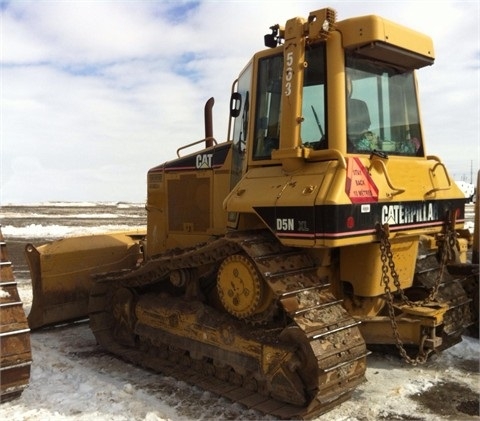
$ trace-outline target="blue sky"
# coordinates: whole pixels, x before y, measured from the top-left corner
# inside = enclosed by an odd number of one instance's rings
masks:
[[[380,15],[430,35],[435,42],[436,64],[420,71],[418,75],[428,154],[441,156],[455,179],[470,181],[471,169],[475,179],[479,164],[480,78],[480,7],[478,1],[281,1],[106,1],[14,0],[0,2],[1,21],[0,126],[0,204],[54,201],[121,201],[144,202],[146,197],[146,174],[148,169],[175,157],[177,148],[203,138],[203,105],[209,97],[214,96],[214,134],[218,141],[226,139],[229,95],[233,81],[254,52],[263,49],[263,36],[274,23],[282,23],[294,16],[307,16],[310,11],[326,6],[336,8],[338,20],[371,13]]]

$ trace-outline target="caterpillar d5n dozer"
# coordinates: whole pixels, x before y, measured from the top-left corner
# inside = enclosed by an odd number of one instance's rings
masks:
[[[374,15],[337,21],[334,10],[325,8],[271,27],[264,40],[268,49],[255,53],[232,86],[228,140],[219,144],[213,137],[211,114],[213,98],[205,106],[205,138],[177,149],[177,157],[148,171],[147,227],[146,238],[119,248],[134,249],[134,258],[120,270],[94,274],[88,309],[92,329],[100,345],[127,360],[186,380],[268,414],[283,418],[311,418],[344,401],[364,378],[368,344],[395,344],[405,359],[411,363],[423,362],[429,354],[460,341],[462,332],[471,323],[470,302],[460,282],[448,274],[446,266],[460,257],[460,245],[469,243],[463,227],[465,198],[438,157],[427,155],[420,118],[415,71],[434,62],[432,39]],[[62,248],[58,241],[41,250],[27,245],[27,256],[38,255],[35,278],[40,286],[34,293],[50,288],[66,291],[75,277],[66,273],[63,281],[53,276],[43,285],[43,263]],[[95,244],[95,237],[88,237],[85,247],[81,238],[72,239],[71,257],[87,261],[89,245]],[[90,252],[98,260],[99,247]],[[138,262],[139,244],[144,258]],[[101,266],[88,272],[105,272]]]
[[[32,358],[30,340],[30,331],[27,320],[12,269],[12,264],[9,259],[6,242],[0,229],[0,403],[8,401],[19,396],[29,383]]]

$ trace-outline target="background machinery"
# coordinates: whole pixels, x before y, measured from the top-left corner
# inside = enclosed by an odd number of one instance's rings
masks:
[[[32,357],[30,341],[30,331],[13,272],[7,249],[7,244],[0,229],[0,403],[8,401],[19,396],[29,384]]]

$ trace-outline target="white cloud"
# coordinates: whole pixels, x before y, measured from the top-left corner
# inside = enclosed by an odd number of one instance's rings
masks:
[[[7,62],[20,56],[21,60],[27,62],[38,58],[48,61],[54,60],[73,63],[105,62],[132,57],[140,57],[161,52],[160,46],[162,35],[169,34],[182,41],[182,37],[168,21],[151,13],[147,3],[98,1],[98,2],[81,1],[51,2],[39,1],[35,2],[13,2],[9,4],[4,17],[5,35],[15,37],[19,44],[6,42],[4,46],[4,58]],[[39,50],[37,54],[30,56],[31,50]],[[22,55],[23,48],[28,52]]]
[[[2,59],[0,140],[2,155],[0,203],[49,200],[76,200],[74,193],[84,195],[77,200],[103,200],[116,195],[115,200],[144,201],[146,189],[145,177],[148,169],[175,156],[178,147],[203,137],[203,104],[211,96],[215,96],[214,133],[219,141],[225,140],[228,121],[228,106],[231,84],[253,53],[263,49],[263,36],[274,23],[281,23],[293,16],[307,16],[309,11],[320,7],[317,2],[256,1],[152,2],[79,1],[27,1],[2,3],[1,39]],[[479,118],[479,6],[477,2],[431,1],[378,2],[333,1],[329,4],[337,10],[339,19],[374,13],[431,35],[434,39],[437,59],[435,65],[419,72],[420,88],[428,152],[469,166],[473,158],[478,168]],[[36,179],[49,181],[28,184],[19,166],[23,162],[30,162],[23,172],[35,171]]]

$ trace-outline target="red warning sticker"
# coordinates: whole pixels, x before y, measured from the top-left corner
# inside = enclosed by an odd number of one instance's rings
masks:
[[[347,169],[347,175],[345,191],[353,203],[363,203],[378,202],[378,189],[367,170],[358,157],[354,157],[352,158],[348,158]]]

